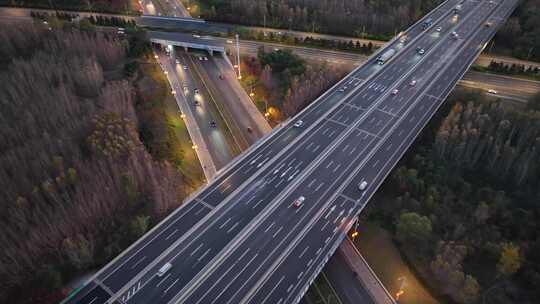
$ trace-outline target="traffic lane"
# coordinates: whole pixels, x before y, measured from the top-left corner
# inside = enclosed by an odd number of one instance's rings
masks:
[[[288,283],[294,287],[285,291],[282,289],[272,291],[272,302],[276,303],[283,299],[282,303],[287,303],[292,302],[294,296],[300,293],[301,288],[305,288],[306,282],[316,274],[320,270],[312,265],[323,265],[327,257],[323,254],[335,249],[338,241],[342,240],[345,235],[347,230],[352,223],[358,210],[364,207],[367,202],[367,198],[376,190],[377,186],[373,186],[384,179],[386,173],[381,170],[381,166],[378,165],[374,166],[363,166],[346,188],[345,196],[339,197],[345,197],[356,198],[348,201],[353,202],[360,202],[353,205],[353,209],[350,213],[349,222],[346,218],[342,223],[342,228],[323,236],[327,238],[322,242],[315,238],[321,234],[314,230],[307,234],[302,241],[306,244],[316,244],[315,246],[323,244],[311,257],[305,257],[311,261],[315,262],[309,266],[294,261],[295,254],[290,254],[284,262],[274,271],[272,276],[259,290],[264,290],[286,280],[284,286]],[[385,161],[390,153],[382,145],[370,159],[370,163],[377,163],[386,167],[390,163]],[[250,303],[260,303],[261,297],[270,295],[263,293],[258,293],[251,299]],[[368,188],[363,192],[359,191],[357,184],[365,180],[369,181]],[[385,142],[399,141],[404,138],[397,136],[397,132],[392,132],[392,135]],[[414,123],[418,125],[417,121],[412,122],[407,119],[400,121],[408,126]],[[305,245],[298,245],[295,249],[297,253]],[[392,158],[397,162],[401,156]],[[286,276],[278,277],[283,273],[289,273]],[[403,154],[406,149],[400,149]],[[428,99],[434,100],[436,99],[428,97]],[[427,123],[427,116],[424,121]],[[376,157],[379,161],[375,162]],[[372,175],[375,179],[371,180]],[[409,133],[413,135],[414,131]],[[288,269],[279,269],[284,267]],[[418,131],[422,128],[415,129]]]
[[[267,134],[259,126],[252,114],[243,106],[237,104],[242,103],[241,99],[246,98],[250,100],[245,102],[253,103],[242,88],[243,96],[239,96],[235,90],[231,86],[230,81],[239,81],[235,78],[229,77],[225,77],[220,70],[217,63],[222,59],[212,57],[208,60],[201,61],[201,65],[204,69],[208,77],[207,81],[211,82],[218,90],[223,99],[224,105],[228,112],[232,115],[233,119],[249,142],[252,144]],[[257,110],[255,114],[262,118],[262,114]],[[249,128],[253,131],[247,133],[248,128]],[[223,62],[219,62],[220,64],[224,64]],[[226,62],[225,65],[229,66]]]
[[[314,171],[310,175],[297,189],[287,196],[273,212],[272,215],[259,224],[234,252],[217,269],[212,271],[211,276],[205,279],[204,285],[197,287],[199,293],[190,295],[190,299],[194,300],[200,297],[200,293],[209,289],[210,285],[220,281],[219,274],[230,271],[226,269],[247,250],[251,248],[257,248],[256,252],[265,252],[270,251],[279,253],[281,246],[288,245],[289,240],[296,238],[296,230],[302,228],[304,222],[309,220],[318,210],[318,203],[339,180],[351,168],[351,164],[365,156],[376,143],[377,139],[365,132],[353,131],[343,140],[345,144],[338,146],[322,164]],[[217,302],[222,303],[227,299],[233,299],[231,293],[239,290],[237,285],[233,288],[223,293],[222,298]],[[260,255],[253,264],[259,267],[263,266],[271,256]],[[305,196],[305,202],[297,209],[293,208],[292,202],[300,196]],[[211,287],[220,290],[225,290],[223,285],[230,282],[224,281],[217,287]],[[238,280],[243,282],[250,280],[244,276]],[[251,271],[245,275],[253,275],[256,273]],[[192,303],[188,298],[187,302]]]
[[[260,304],[271,303],[292,303],[299,298],[299,289],[304,288],[302,293],[305,293],[309,284],[315,278],[313,274],[322,268],[326,253],[328,248],[332,246],[334,239],[338,236],[343,235],[347,225],[352,222],[354,217],[351,213],[357,203],[338,196],[329,206],[339,206],[333,213],[330,208],[325,209],[323,213],[326,216],[319,218],[306,235],[293,249],[287,256],[269,275],[261,286],[251,294],[246,295],[242,300],[248,303]]]
[[[326,113],[330,109],[337,103],[340,102],[340,99],[344,93],[340,93],[337,88],[330,94],[326,96],[325,100],[321,100],[317,106],[309,109],[309,111],[302,113],[299,118],[303,120],[308,124],[310,123],[309,114],[313,114],[315,115],[314,119],[320,118],[318,116],[322,113]],[[229,193],[226,192],[224,193],[213,191],[206,191],[207,193],[210,192],[215,196],[210,200],[215,201],[221,201],[236,188],[226,186],[229,191]],[[374,67],[377,71],[383,68],[376,65],[365,65],[357,71],[352,73],[348,76],[349,78],[357,76],[358,72],[364,70],[372,70]],[[335,101],[333,102],[323,102],[326,100]],[[226,184],[229,185],[233,183],[227,182]],[[244,180],[241,177],[237,180]],[[212,190],[216,190],[215,188]]]
[[[384,71],[374,78],[368,86],[363,90],[358,90],[350,99],[355,100],[351,104],[357,107],[364,108],[369,107],[390,87],[403,76],[397,69],[400,71],[405,72],[421,63],[425,57],[430,57],[430,52],[433,47],[436,47],[441,44],[437,44],[442,36],[433,36],[428,34],[418,40],[403,53],[392,62],[392,66],[388,72]],[[423,48],[427,53],[423,57],[417,56],[417,51],[415,47]],[[445,27],[440,31],[446,36],[454,27]],[[453,18],[448,16],[447,19],[443,19],[440,23],[436,23],[433,27],[438,26],[447,22]],[[460,26],[465,23],[460,22],[455,25]],[[476,3],[474,3],[472,8],[471,9],[476,7]],[[471,22],[467,18],[465,22]],[[410,59],[414,57],[414,61]],[[396,56],[400,55],[399,52]]]
[[[197,82],[190,74],[194,69],[194,63],[189,59],[190,55],[180,51],[177,57],[180,61],[176,66],[176,71],[183,83],[188,89],[182,90],[195,117],[198,126],[204,136],[204,139],[208,147],[209,152],[215,165],[218,170],[222,168],[233,159],[233,155],[228,143],[223,132],[226,126],[217,123],[221,121],[212,115],[211,106],[209,99],[209,94],[203,84]],[[182,65],[188,66],[187,70],[182,69]],[[199,89],[199,93],[195,93],[195,89]]]
[[[418,69],[414,71],[413,75],[418,75],[409,79],[407,84],[402,83],[398,88],[398,93],[392,97],[383,101],[382,111],[387,111],[394,115],[400,113],[405,108],[406,100],[399,91],[401,89],[407,89],[405,86],[409,84],[408,90],[415,89],[416,85],[412,85],[412,81],[418,82],[423,80],[427,81],[424,76],[428,69],[432,68],[432,65],[439,63],[443,55],[448,54],[448,48],[455,48],[457,44],[454,39],[451,39],[447,37],[436,45],[436,49],[430,50],[434,46],[430,43],[427,47],[426,56],[422,61],[417,62],[422,65]],[[371,92],[359,92],[360,98],[354,99],[354,105],[362,107],[376,99],[379,95],[387,89],[389,85],[395,81],[395,76],[380,77],[384,82],[377,85],[371,85],[367,88],[373,91]],[[456,31],[464,31],[463,28],[468,28],[483,18],[491,10],[484,7],[478,7],[483,14],[474,14],[471,18],[467,18],[464,23],[459,23]],[[416,49],[411,49],[408,55],[399,60],[394,62],[394,69],[397,69],[399,65],[401,69],[406,69],[413,60],[407,60],[407,58],[416,58],[420,60],[422,59],[416,55]],[[454,29],[449,27],[447,31]]]
[[[387,166],[389,162],[385,162],[385,158],[387,160],[391,149],[387,149],[383,146],[381,146],[382,150],[379,154],[383,157],[376,159],[372,158],[370,163],[372,163],[375,165],[364,167],[363,171],[364,170],[368,170],[368,172],[361,172],[362,179],[357,178],[356,182],[350,183],[347,189],[352,192],[356,184],[366,179],[365,176],[375,176],[376,178],[381,176],[380,173],[385,171],[381,171],[381,166]],[[401,121],[402,128],[409,129],[414,129],[413,124],[417,129],[418,133],[426,122],[427,124],[427,116],[425,116],[424,123],[420,126],[417,121],[422,121],[419,117],[423,114],[421,109],[415,107],[411,110],[410,119],[405,119]],[[390,133],[397,137],[393,140],[391,135],[390,139],[386,142],[390,144],[394,141],[399,142],[400,138],[401,140],[403,136],[396,132]],[[435,104],[436,99],[431,97],[427,97],[428,101],[423,101],[419,103],[423,104]],[[395,159],[396,163],[398,160],[405,151],[404,147],[401,150],[397,150],[401,152],[398,157],[389,157]],[[428,107],[424,107],[424,113],[428,113]],[[413,138],[417,136],[417,132],[412,132],[408,134],[414,134]],[[274,302],[279,302],[278,297],[274,298]],[[356,195],[358,195],[358,189],[355,190]],[[260,303],[260,299],[253,302]],[[295,263],[287,263],[288,266]],[[403,118],[409,118],[407,115]],[[349,195],[351,193],[346,193]],[[405,124],[405,127],[402,125]],[[276,283],[274,282],[272,285]],[[264,289],[264,287],[260,289]]]
[[[91,282],[87,285],[90,291],[82,296],[76,296],[72,298],[66,303],[89,304],[95,304],[104,303],[111,297],[102,287],[98,285],[93,282]],[[84,291],[82,289],[79,294]],[[85,288],[86,290],[86,285]]]
[[[399,132],[394,134],[392,139],[386,142],[384,149],[387,154],[370,161],[379,164],[376,166],[369,166],[364,168],[358,173],[353,182],[348,185],[343,192],[345,195],[354,199],[361,199],[356,190],[355,185],[363,180],[370,182],[369,177],[378,176],[378,172],[384,171],[380,166],[390,167],[391,168],[397,163],[408,147],[414,140],[431,116],[445,99],[439,97],[445,97],[455,85],[468,66],[480,51],[478,45],[490,37],[493,31],[482,27],[470,41],[466,47],[460,52],[460,56],[456,56],[451,67],[443,71],[441,75],[429,88],[426,92],[426,94],[416,106],[409,118],[404,121],[404,126],[400,130],[407,130],[412,129],[406,141],[402,140],[403,134]],[[386,147],[393,147],[392,146],[399,148],[393,152]],[[461,73],[456,73],[458,67],[462,68]],[[454,75],[453,79],[448,78],[447,75]],[[496,13],[500,13],[504,9],[499,9]],[[401,143],[398,147],[397,143]],[[370,187],[374,185],[372,182]]]
[[[221,275],[217,282],[208,279],[208,284],[213,284],[210,288],[200,287],[188,298],[183,303],[190,303],[201,304],[214,303],[218,304],[240,303],[246,292],[245,288],[251,288],[253,280],[257,281],[257,274],[263,265],[257,262],[266,255],[273,257],[280,254],[280,251],[270,246],[258,247],[250,247],[243,252],[239,259]],[[342,216],[350,208],[350,204],[346,205],[344,200],[335,203],[325,211],[334,210],[327,218],[328,222],[320,226],[319,229],[333,229],[332,223]],[[270,231],[264,233],[262,240],[266,243],[274,242],[280,238],[276,233],[276,228],[280,231],[290,230],[290,226],[297,225],[290,216],[290,221],[288,226],[280,230],[274,225]],[[303,248],[300,256],[305,255],[309,248]],[[294,214],[295,209],[288,210],[288,214]],[[270,288],[265,291],[269,294]]]
[[[507,92],[511,94],[518,94],[533,95],[540,92],[540,81],[536,81],[525,79],[494,74],[474,72],[475,71],[468,71],[463,78],[463,81],[467,81],[480,86],[485,89],[496,89],[501,92]]]
[[[202,192],[200,196],[206,202],[214,206],[216,206],[224,200],[251,176],[255,170],[261,167],[261,161],[275,161],[275,156],[289,148],[289,145],[296,140],[298,145],[309,135],[306,129],[314,124],[316,129],[318,125],[324,123],[323,119],[324,113],[326,113],[341,100],[342,94],[335,90],[328,95],[317,105],[301,115],[297,117],[295,121],[302,120],[305,127],[295,128],[290,124],[281,131],[279,135],[275,135],[272,140],[268,143],[251,152],[251,156],[226,174],[226,176],[218,178],[211,186]]]
[[[330,258],[323,271],[326,275],[330,283],[344,304],[376,304],[365,287],[363,286],[349,266],[340,252],[336,251],[334,255]]]
[[[106,286],[114,292],[118,291],[133,277],[141,271],[159,256],[164,250],[170,246],[181,236],[190,230],[191,227],[209,213],[210,209],[202,204],[198,203],[192,203],[190,207],[185,209],[171,217],[169,221],[159,229],[155,230],[145,238],[149,241],[139,244],[131,250],[125,259],[114,264],[113,270],[105,275],[98,276],[100,280]]]
[[[461,71],[454,76],[453,82],[457,82],[466,72],[471,64],[470,60],[474,59],[474,57],[479,55],[483,49],[483,46],[492,38],[495,33],[495,26],[489,27],[483,27],[481,31],[478,33],[476,38],[469,42],[463,55],[455,59],[454,64],[455,70],[460,69]],[[489,19],[494,24],[497,22],[502,22],[499,20],[505,20],[511,12],[516,2],[514,1],[506,1],[501,8],[494,13]],[[446,98],[450,93],[454,86],[443,85],[443,83],[439,83],[435,87],[431,95],[441,98]]]
[[[163,259],[163,261],[171,261],[174,265],[170,272],[182,274],[175,288],[181,288],[205,266],[222,249],[257,215],[265,208],[267,203],[280,193],[293,179],[299,173],[316,158],[321,150],[321,146],[327,145],[335,139],[334,134],[342,131],[343,127],[333,123],[326,123],[319,129],[329,131],[324,134],[314,133],[305,144],[299,145],[295,154],[290,154],[279,164],[275,167],[267,169],[263,178],[258,180],[258,184],[246,191],[237,195],[234,199],[234,207],[227,210],[205,228],[201,234],[185,240]],[[144,283],[142,289],[130,300],[135,303],[148,301],[161,291],[155,288],[150,289],[145,286],[153,285]],[[183,253],[182,260],[176,259]],[[195,253],[201,253],[203,256],[196,256]],[[185,254],[191,254],[186,258]],[[155,268],[159,268],[157,264]]]

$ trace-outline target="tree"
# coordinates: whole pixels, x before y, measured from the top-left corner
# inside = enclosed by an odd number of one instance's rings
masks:
[[[478,206],[475,211],[474,215],[478,224],[484,224],[485,222],[489,217],[489,207],[483,200]]]
[[[497,267],[498,272],[502,275],[506,277],[511,276],[519,270],[521,266],[521,260],[519,252],[519,247],[511,243],[503,243],[502,246],[501,253]]]
[[[432,226],[429,218],[418,214],[413,212],[407,213],[401,213],[397,226],[397,237],[402,243],[406,243],[411,242],[414,244],[421,244],[425,242],[430,238],[432,230]]]
[[[540,111],[540,93],[538,93],[532,97],[531,98],[527,103],[527,108],[534,111]]]
[[[77,269],[85,269],[93,264],[94,252],[94,246],[93,242],[88,239],[84,236],[80,234],[72,238],[67,238],[64,240],[62,245],[64,253],[67,257],[71,265]]]
[[[149,227],[150,221],[150,217],[148,216],[138,216],[136,217],[130,221],[129,225],[128,232],[130,236],[130,239],[136,239],[140,237],[145,233],[147,232]]]
[[[63,283],[61,274],[53,265],[47,264],[40,268],[36,275],[36,279],[39,283],[39,284],[45,288],[52,289],[50,290],[61,288]]]

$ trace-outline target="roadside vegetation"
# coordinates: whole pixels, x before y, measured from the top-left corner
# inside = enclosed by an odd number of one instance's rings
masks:
[[[515,64],[509,65],[502,62],[491,61],[489,66],[485,67],[477,66],[473,66],[473,70],[481,72],[495,73],[496,74],[517,76],[520,77],[533,80],[540,81],[540,69],[537,67],[528,66]]]
[[[405,29],[442,2],[442,0],[409,0],[405,1],[385,0],[374,1],[362,0],[341,1],[323,0],[313,0],[309,1],[299,0],[190,0],[189,2],[198,15],[209,20],[238,24],[296,30],[323,33],[378,40],[388,40],[399,32]],[[497,34],[494,44],[488,49],[497,54],[503,54],[526,60],[540,61],[540,21],[538,17],[540,13],[540,0],[523,0],[512,16]]]
[[[104,265],[181,203],[183,198],[201,183],[202,176],[181,120],[166,106],[170,90],[166,88],[167,83],[151,70],[157,66],[142,32],[130,29],[126,36],[79,28],[71,23],[54,20],[45,25],[41,22],[34,25],[20,25],[0,29],[0,93],[2,125],[0,129],[0,197],[0,249],[0,303],[57,303],[67,294],[61,288],[74,277]]]
[[[140,15],[141,11],[140,6],[137,0],[117,0],[113,1],[103,0],[32,0],[28,1],[20,0],[0,0],[0,6],[12,6],[58,10],[88,11],[100,13],[110,13],[127,14]]]
[[[442,299],[446,298],[456,303],[534,303],[540,294],[540,264],[538,253],[540,246],[539,224],[536,219],[540,214],[539,196],[540,174],[540,113],[532,110],[506,108],[501,101],[490,101],[480,94],[466,91],[458,91],[450,98],[447,107],[439,113],[388,180],[376,198],[377,204],[370,204],[363,216],[364,220],[377,223],[390,232],[405,258],[424,283]]]
[[[328,65],[312,63],[307,63],[289,50],[275,50],[270,52],[260,49],[257,57],[244,57],[242,63],[242,70],[245,74],[241,82],[260,110],[265,113],[267,105],[270,122],[278,123],[292,116],[303,108],[338,81],[345,75],[345,71]]]
[[[250,29],[241,27],[237,27],[234,32],[239,34],[240,39],[253,40],[267,42],[272,42],[289,45],[295,45],[316,48],[337,50],[357,53],[365,55],[370,55],[378,48],[370,42],[364,44],[357,40],[337,40],[320,38],[316,38],[309,36],[301,38],[295,37],[289,33],[285,32],[272,32],[266,33],[263,31]],[[232,31],[229,34],[230,38],[234,35]]]

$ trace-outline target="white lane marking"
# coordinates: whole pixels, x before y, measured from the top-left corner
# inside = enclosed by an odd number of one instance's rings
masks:
[[[256,156],[249,164],[251,165],[255,164],[257,160],[261,157],[262,157],[262,154],[260,154]]]
[[[386,148],[385,150],[388,151],[392,148],[393,144],[391,142]]]
[[[180,230],[176,229],[166,237],[166,241],[167,240],[170,238]]]
[[[311,188],[316,181],[318,179],[314,178],[308,185],[308,188]]]
[[[338,164],[334,169],[333,172],[335,173],[338,169],[339,171],[339,167],[340,168],[342,164]]]
[[[209,249],[206,250],[208,251],[204,251],[206,252],[202,254],[204,255],[202,255],[196,260],[200,261],[211,251],[210,247]]]
[[[232,218],[230,216],[226,221],[219,226],[219,229],[221,229],[225,226],[226,226],[229,221],[231,221]]]
[[[267,295],[263,300],[261,303],[262,304],[263,304],[268,300],[271,295],[275,290],[281,283],[284,280],[285,276],[282,276],[276,285],[269,291]]]
[[[272,222],[265,230],[264,232],[267,233],[275,224],[275,222]]]
[[[191,256],[193,256],[204,244],[205,243],[201,243],[190,255]]]
[[[303,258],[301,257],[306,253],[309,248],[309,244],[308,246],[306,246],[304,250],[300,253],[299,258]]]
[[[132,269],[134,269],[136,267],[143,261],[148,257],[144,256],[136,262],[131,268]]]
[[[161,281],[156,284],[156,287],[158,287],[166,280],[171,276],[171,273],[170,273],[166,275]]]
[[[201,209],[194,214],[197,215],[198,215],[205,210],[204,208],[199,208]]]
[[[380,163],[380,161],[378,158],[377,161],[373,163],[371,167],[374,168]]]
[[[323,226],[320,231],[324,231],[324,230],[327,226],[329,223],[327,220]]]
[[[164,294],[168,292],[179,280],[180,279],[176,279],[164,292]]]
[[[257,165],[257,168],[261,168],[259,167],[263,166],[264,163],[269,160],[269,157],[266,158],[261,162]]]
[[[227,234],[231,232],[233,230],[239,225],[239,222],[236,222],[232,227],[227,230]]]
[[[91,304],[95,302],[98,298],[99,297],[96,297],[92,299],[93,300],[88,303]]]
[[[315,192],[319,191],[321,187],[325,184],[325,182],[321,182],[321,184],[319,184],[315,190]]]
[[[262,198],[261,200],[260,200],[251,208],[254,209],[259,205],[259,204],[263,202]]]
[[[316,152],[320,147],[320,145],[317,145],[313,150],[313,152]]]
[[[292,169],[292,167],[288,167],[280,176],[280,177],[284,177],[288,172],[288,171]]]
[[[236,282],[236,279],[242,274],[244,270],[248,268],[248,267],[258,255],[258,253],[256,253],[250,260],[247,264],[245,264],[243,270],[238,272],[238,273],[235,277],[231,279],[229,284],[223,288],[223,289],[214,299],[211,303],[216,303],[216,302],[221,296],[230,286],[233,282]],[[208,290],[209,291],[213,289],[213,288],[217,283]],[[241,290],[245,284],[245,283],[240,287]],[[205,297],[203,296],[201,299],[202,299]],[[231,301],[229,300],[227,303],[228,303]],[[199,303],[200,301],[196,302]]]
[[[281,227],[273,234],[272,238],[275,238],[283,228],[283,226],[279,226]]]
[[[333,160],[329,160],[331,161],[327,164],[326,169],[329,169],[330,167],[334,162]]]
[[[294,285],[295,284],[290,284],[286,291],[287,293],[291,293],[289,292],[293,289]]]

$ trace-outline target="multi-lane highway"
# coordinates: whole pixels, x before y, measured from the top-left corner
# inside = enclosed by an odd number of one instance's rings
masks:
[[[456,18],[450,11],[459,1],[448,0],[428,15],[435,23],[425,30],[421,21],[407,31],[407,41],[392,40],[385,50],[393,47],[398,53],[384,65],[376,65],[376,54],[293,119],[303,121],[302,127],[296,128],[288,124],[276,130],[234,161],[206,187],[197,193],[180,208],[97,274],[69,303],[102,303],[115,301],[129,303],[296,303],[337,246],[357,215],[485,45],[515,6],[515,1],[464,1],[462,13]],[[168,262],[173,266],[164,275],[156,276],[158,270]],[[304,203],[295,208],[292,201],[304,196]],[[366,189],[358,190],[358,183],[367,182]],[[425,49],[425,55],[418,54],[417,48]],[[488,21],[494,24],[489,27],[483,25]],[[458,32],[458,40],[451,34]]]
[[[499,94],[491,95],[504,99],[524,103],[533,96],[540,93],[540,82],[514,77],[469,71],[458,84],[462,86],[487,92],[494,89]],[[257,56],[258,49],[262,47],[269,51],[280,49],[288,49],[304,59],[309,61],[322,62],[336,66],[340,66],[345,69],[351,69],[364,63],[368,57],[364,55],[340,51],[318,49],[307,47],[295,46],[264,42],[240,40],[240,51],[242,55]],[[228,52],[233,52],[234,46],[227,43],[227,48]],[[214,38],[225,42],[227,38]],[[490,63],[480,60],[487,65]],[[479,59],[474,63],[479,63]]]

